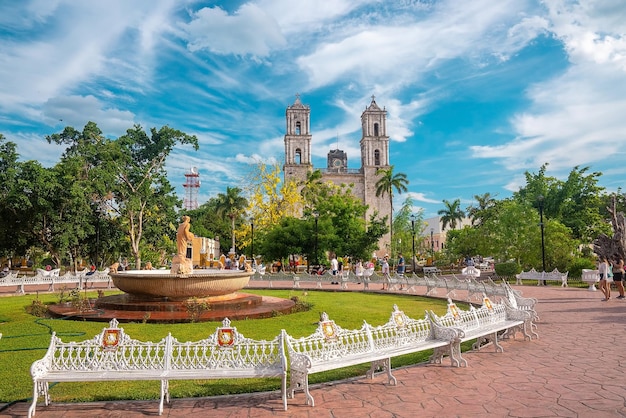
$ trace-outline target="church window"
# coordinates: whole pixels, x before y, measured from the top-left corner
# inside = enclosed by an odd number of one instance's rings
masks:
[[[295,158],[294,160],[295,164],[301,164],[302,157],[302,153],[300,149],[298,147],[295,152]]]
[[[376,123],[374,125],[374,136],[377,137],[379,136],[379,125],[380,124]]]
[[[375,150],[374,153],[374,165],[376,166],[380,166],[380,152],[379,150]]]
[[[299,122],[296,122],[295,129],[295,133],[296,135],[300,135],[301,133],[301,122],[297,121]]]

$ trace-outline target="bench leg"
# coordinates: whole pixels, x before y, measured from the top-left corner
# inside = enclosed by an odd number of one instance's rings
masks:
[[[164,408],[164,399],[168,404],[170,400],[169,397],[169,381],[167,380],[162,380],[161,383],[161,393],[159,407],[159,415],[162,415]]]
[[[523,332],[526,340],[532,340],[533,335],[537,340],[539,337],[538,333],[535,332],[536,327],[536,323],[535,325],[532,320],[529,321],[525,322],[523,326]]]
[[[488,342],[492,342],[495,348],[495,352],[504,352],[503,348],[498,341],[497,332],[495,332],[484,336],[478,337],[476,342],[472,346],[472,348],[479,351],[481,347],[488,343]]]
[[[379,370],[383,370],[387,372],[388,383],[392,385],[397,385],[397,379],[392,375],[391,370],[391,358],[385,358],[385,359],[373,361],[369,370],[365,375],[372,380],[375,374]]]
[[[290,385],[287,391],[289,397],[294,398],[294,394],[296,390],[303,390],[306,397],[306,402],[304,404],[314,406],[314,399],[309,391],[308,378],[308,374],[299,370],[291,369],[290,374]]]
[[[48,383],[39,381],[34,383],[33,398],[31,405],[28,410],[28,418],[35,416],[36,409],[38,398],[38,394],[43,396],[45,405],[48,406],[50,402],[50,399],[48,389]]]

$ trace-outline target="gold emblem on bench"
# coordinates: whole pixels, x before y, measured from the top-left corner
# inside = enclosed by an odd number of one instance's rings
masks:
[[[120,329],[105,329],[103,333],[102,345],[104,350],[112,350],[116,349],[119,343],[120,337]]]

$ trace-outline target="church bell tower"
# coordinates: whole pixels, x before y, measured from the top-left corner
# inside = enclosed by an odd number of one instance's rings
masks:
[[[285,161],[283,169],[285,181],[292,179],[298,181],[305,182],[307,175],[312,169],[311,156],[310,110],[309,106],[301,104],[300,95],[296,93],[296,99],[295,103],[287,108],[286,113],[286,133],[284,138],[285,150]]]

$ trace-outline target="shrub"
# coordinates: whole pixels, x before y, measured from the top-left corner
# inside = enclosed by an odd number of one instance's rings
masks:
[[[595,269],[596,267],[594,261],[588,258],[575,258],[568,266],[568,272],[569,277],[575,277],[577,278],[582,277],[582,269]]]
[[[48,317],[48,309],[46,305],[40,300],[38,299],[34,299],[36,300],[33,300],[31,305],[27,307],[27,312],[32,315],[38,317],[43,318]]]
[[[516,263],[512,262],[507,262],[505,263],[499,263],[495,265],[495,270],[497,275],[502,276],[513,276],[521,272],[520,266]]]

